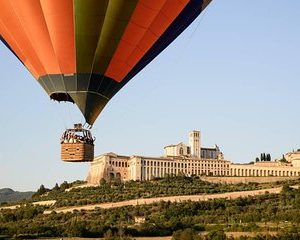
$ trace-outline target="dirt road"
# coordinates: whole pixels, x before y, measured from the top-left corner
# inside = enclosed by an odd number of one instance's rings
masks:
[[[47,200],[45,201],[32,202],[33,205],[50,206],[54,204],[55,204],[56,200]],[[14,206],[0,207],[0,210],[11,209],[16,209],[22,206],[20,205],[12,205]]]
[[[233,192],[214,194],[189,195],[179,196],[162,197],[142,199],[137,199],[125,201],[110,203],[103,203],[91,205],[79,206],[66,207],[54,209],[49,211],[45,211],[44,214],[48,214],[54,211],[58,213],[71,212],[75,210],[81,211],[79,210],[93,210],[96,208],[100,208],[107,209],[128,206],[133,206],[147,204],[151,204],[157,202],[163,201],[178,202],[191,200],[189,201],[206,201],[212,199],[218,199],[222,198],[231,199],[235,199],[241,197],[260,195],[265,194],[266,192],[278,194],[281,191],[282,187],[277,188],[263,189],[259,190],[245,191]]]

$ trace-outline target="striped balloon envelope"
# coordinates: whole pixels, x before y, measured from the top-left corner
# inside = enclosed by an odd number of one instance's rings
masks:
[[[86,122],[92,125],[105,106],[114,95],[129,81],[173,41],[178,35],[184,31],[210,2],[212,0],[0,0],[0,40],[13,52],[32,74],[52,99],[59,101],[67,101],[75,103],[84,115]]]

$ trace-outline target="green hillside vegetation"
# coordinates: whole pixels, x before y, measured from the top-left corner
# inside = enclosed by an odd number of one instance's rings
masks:
[[[283,189],[281,194],[269,194],[253,197],[241,198],[234,200],[229,200],[221,199],[204,202],[192,202],[188,201],[178,203],[162,202],[150,205],[131,206],[113,209],[98,209],[91,211],[76,211],[72,213],[57,213],[53,212],[48,215],[42,214],[46,207],[28,205],[14,210],[2,210],[0,216],[0,233],[3,235],[28,238],[31,237],[94,237],[131,236],[166,236],[174,234],[174,239],[182,234],[182,230],[190,233],[206,231],[208,235],[207,239],[225,239],[219,237],[224,236],[223,232],[232,231],[262,232],[271,231],[278,232],[277,236],[270,236],[267,238],[252,238],[255,239],[300,239],[299,231],[300,233],[300,190],[291,188],[286,185]],[[139,224],[135,224],[135,217],[143,217],[146,222]],[[194,237],[188,239],[196,239],[200,238],[197,233]],[[242,239],[252,239],[246,237]]]
[[[21,192],[15,191],[9,188],[2,188],[4,189],[0,189],[0,203],[10,202],[14,202],[19,201],[25,199],[30,199],[34,193],[35,192]]]
[[[239,184],[220,184],[205,182],[196,177],[175,176],[177,177],[169,177],[162,179],[157,179],[152,181],[140,182],[131,181],[123,183],[117,181],[113,182],[107,182],[102,179],[100,185],[96,187],[74,188],[69,191],[64,191],[72,185],[65,182],[59,186],[57,184],[50,192],[44,188],[38,190],[37,195],[36,193],[31,201],[53,200],[53,199],[57,200],[53,208],[68,206],[74,206],[110,202],[115,202],[134,199],[145,198],[170,196],[183,195],[208,194],[229,192],[236,191],[254,190],[279,186],[283,183],[280,182],[276,183],[265,183],[257,184],[259,183]],[[298,180],[294,181],[290,181],[290,183],[297,183]]]

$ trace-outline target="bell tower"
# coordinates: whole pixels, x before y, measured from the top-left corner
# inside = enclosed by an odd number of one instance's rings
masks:
[[[189,133],[189,144],[191,148],[191,155],[192,157],[200,159],[201,158],[200,153],[201,152],[200,131],[199,131],[194,130]]]

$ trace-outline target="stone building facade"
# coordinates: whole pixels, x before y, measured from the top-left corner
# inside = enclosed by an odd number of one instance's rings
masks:
[[[296,150],[298,151],[293,151],[288,153],[284,155],[284,157],[289,164],[290,162],[293,166],[297,167],[300,167],[300,149]]]
[[[189,133],[189,145],[185,145],[184,143],[175,144],[164,147],[164,157],[186,157],[196,159],[217,159],[221,160],[224,159],[223,154],[217,145],[216,146],[211,148],[207,148],[201,147],[201,135],[200,131],[198,131],[194,130]]]
[[[295,154],[285,162],[276,161],[274,162],[258,162],[251,164],[235,164],[225,159],[218,146],[211,148],[202,148],[200,140],[200,131],[192,131],[189,135],[189,146],[182,143],[175,145],[169,145],[164,148],[164,156],[160,157],[130,156],[124,156],[113,153],[109,153],[96,157],[91,164],[87,180],[89,183],[96,184],[103,178],[107,180],[118,179],[125,181],[131,180],[140,181],[150,180],[154,178],[161,178],[170,175],[176,175],[183,174],[189,176],[195,175],[198,176],[226,176],[251,177],[270,176],[277,177],[300,176],[300,155]]]
[[[129,156],[131,157],[120,156],[113,153],[108,153],[95,158],[95,159],[91,164],[89,174],[87,178],[87,181],[94,184],[99,182],[102,178],[109,180],[114,178],[118,178],[123,181],[132,180],[144,181],[145,180],[150,180],[154,178],[161,178],[170,175],[176,175],[183,174],[189,176],[193,175],[228,176],[230,172],[230,162],[225,160],[210,160],[212,159],[203,160],[191,158],[177,157],[170,158],[163,157],[159,158],[139,156]]]

